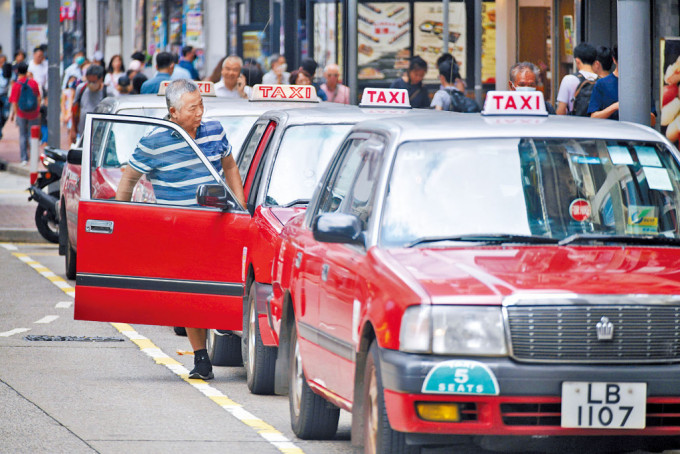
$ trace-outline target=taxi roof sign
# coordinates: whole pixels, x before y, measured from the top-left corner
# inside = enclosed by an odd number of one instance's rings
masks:
[[[374,88],[366,87],[363,92],[361,101],[359,105],[361,107],[383,107],[411,108],[408,92],[406,89],[388,88],[390,89],[380,88]]]
[[[542,91],[489,91],[486,97],[482,114],[485,115],[511,115],[534,116],[548,116],[545,104]]]
[[[194,81],[198,86],[201,96],[216,96],[215,88],[213,82],[207,81]],[[167,86],[173,81],[170,80],[168,81],[162,81],[159,88],[157,95],[165,95]]]
[[[251,91],[250,101],[275,101],[298,102],[319,102],[315,87],[311,85],[270,85],[256,84]]]

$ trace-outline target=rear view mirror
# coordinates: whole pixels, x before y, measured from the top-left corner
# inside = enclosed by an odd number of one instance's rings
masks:
[[[219,208],[223,210],[230,210],[236,208],[238,205],[230,193],[224,186],[217,184],[207,184],[205,185],[200,185],[197,190],[197,203],[202,206]]]
[[[70,148],[67,154],[67,161],[69,164],[80,165],[82,164],[82,148]]]

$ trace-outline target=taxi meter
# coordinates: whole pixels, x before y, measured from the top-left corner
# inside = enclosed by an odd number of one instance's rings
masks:
[[[281,101],[304,102],[319,102],[315,87],[311,85],[268,85],[256,84],[252,90],[250,101]]]
[[[361,107],[388,107],[411,108],[408,92],[406,89],[396,89],[374,88],[366,87],[363,92],[361,101],[359,105]]]
[[[486,97],[482,114],[485,115],[521,115],[544,116],[548,116],[542,92],[538,91],[523,92],[517,91],[489,91]]]
[[[214,87],[214,83],[209,81],[194,81],[198,86],[201,96],[216,96],[215,88]],[[172,81],[162,81],[159,88],[157,95],[165,95],[167,87]]]

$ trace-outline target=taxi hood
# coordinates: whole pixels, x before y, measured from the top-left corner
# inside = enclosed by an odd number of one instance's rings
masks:
[[[528,246],[524,247],[432,248],[387,249],[375,251],[377,260],[381,260],[412,287],[418,285],[417,293],[428,296],[432,303],[445,304],[459,303],[500,304],[503,298],[512,294],[538,292],[549,293],[596,294],[680,294],[680,271],[677,266],[680,261],[680,248]]]

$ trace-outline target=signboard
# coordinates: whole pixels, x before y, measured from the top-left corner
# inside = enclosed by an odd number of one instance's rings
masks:
[[[336,62],[336,3],[314,3],[314,56],[319,66],[319,70],[323,70],[327,64]]]
[[[409,3],[401,2],[397,3],[359,3],[358,11],[358,80],[372,80],[395,79],[401,76],[404,70],[408,69],[410,53],[410,25],[411,21]]]
[[[661,89],[660,97],[661,103],[661,122],[660,120],[661,132],[672,142],[678,147],[680,136],[680,99],[679,95],[680,73],[680,37],[662,38],[661,43],[660,61],[661,69],[660,73],[661,77],[660,85]]]
[[[495,2],[482,2],[482,82],[485,84],[495,84],[496,78],[496,7]],[[460,74],[464,77],[466,75]]]
[[[443,52],[443,41],[442,37],[443,29],[443,9],[441,3],[425,2],[416,2],[414,6],[414,55],[420,55],[428,64],[428,71],[424,79],[431,81],[438,81],[438,69],[435,62]],[[466,15],[465,2],[451,2],[449,6],[449,27],[448,52],[452,54],[458,63],[460,73],[464,77],[466,70]]]

